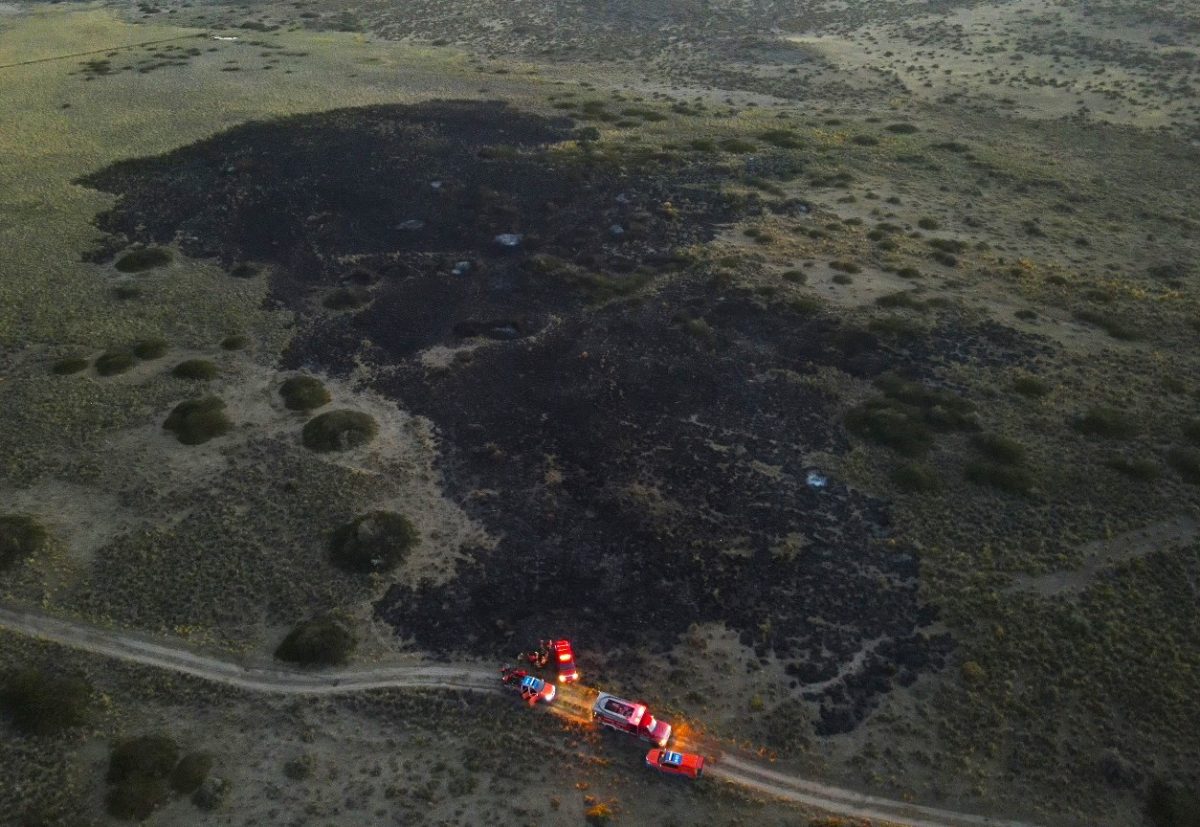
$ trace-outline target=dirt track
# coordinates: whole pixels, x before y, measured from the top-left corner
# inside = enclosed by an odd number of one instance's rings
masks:
[[[377,689],[445,689],[479,692],[499,692],[495,673],[468,666],[442,665],[416,665],[374,669],[312,672],[289,669],[245,666],[175,646],[163,645],[138,635],[55,618],[27,609],[0,605],[0,629],[105,656],[188,675],[247,690],[283,694],[316,695],[342,694]],[[1034,827],[1030,823],[999,819],[898,802],[779,773],[751,761],[725,754],[706,769],[706,776],[769,796],[851,817],[877,819],[887,823],[917,827]]]

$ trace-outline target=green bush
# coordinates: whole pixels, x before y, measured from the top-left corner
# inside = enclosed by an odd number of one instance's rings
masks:
[[[220,343],[221,349],[232,351],[241,350],[247,348],[250,343],[249,337],[240,334],[236,334],[225,337]]]
[[[89,362],[86,358],[78,357],[68,357],[54,362],[51,367],[51,372],[56,375],[68,375],[80,372],[88,367]]]
[[[160,358],[166,354],[168,350],[168,345],[166,341],[158,338],[152,338],[138,341],[133,344],[132,351],[137,358],[143,360],[154,360]]]
[[[110,755],[109,766],[106,778],[109,783],[118,784],[138,776],[165,780],[170,776],[179,759],[179,748],[174,740],[164,735],[145,735],[121,741],[115,745]]]
[[[112,294],[115,298],[122,301],[135,299],[143,296],[143,291],[141,287],[134,283],[122,283],[116,285],[113,289]]]
[[[359,308],[367,304],[370,299],[370,293],[361,287],[352,286],[338,288],[328,294],[322,303],[328,309],[340,311]]]
[[[1155,827],[1200,827],[1200,792],[1173,786],[1161,780],[1155,780],[1149,788],[1146,805],[1146,813]]]
[[[922,278],[923,275],[919,269],[910,266],[906,266],[897,270],[897,275],[903,278],[910,279],[917,279]]]
[[[781,277],[786,281],[796,284],[805,284],[807,281],[807,274],[800,270],[790,269],[781,273]]]
[[[177,793],[186,795],[192,793],[198,789],[207,777],[214,763],[212,755],[204,752],[193,752],[184,756],[172,771],[170,778],[171,788]]]
[[[975,448],[988,459],[999,464],[1013,465],[1021,463],[1025,456],[1025,449],[1022,445],[1011,439],[998,434],[991,433],[977,434],[972,441]]]
[[[336,565],[348,571],[364,573],[389,571],[401,563],[418,538],[416,529],[406,517],[392,512],[376,511],[356,518],[350,523],[338,529],[333,535],[330,547],[331,558]]]
[[[0,515],[0,571],[7,569],[18,561],[29,557],[42,551],[48,542],[49,536],[45,528],[31,516],[17,514]]]
[[[926,309],[925,303],[915,298],[917,291],[911,290],[909,291],[901,291],[881,296],[877,298],[875,303],[879,306],[893,309],[898,308],[922,311]]]
[[[328,666],[345,664],[357,644],[349,630],[332,618],[321,617],[299,623],[284,639],[275,650],[275,657],[281,660],[307,666]]]
[[[233,425],[224,412],[225,403],[217,397],[210,396],[198,399],[187,400],[178,404],[166,418],[163,429],[174,432],[180,443],[187,445],[198,445],[229,432]]]
[[[117,259],[114,266],[118,271],[127,273],[144,271],[165,265],[172,261],[173,255],[169,249],[158,247],[149,247],[131,251]]]
[[[856,263],[843,260],[836,260],[829,263],[830,268],[839,271],[850,274],[857,274],[861,272],[861,267]]]
[[[869,147],[878,146],[880,142],[877,138],[871,135],[863,134],[852,136],[851,142],[856,145]]]
[[[239,278],[250,278],[256,275],[260,272],[260,267],[254,264],[246,262],[242,262],[234,266],[229,272],[231,276]]]
[[[50,735],[87,723],[92,689],[89,683],[80,676],[56,676],[36,669],[28,668],[14,671],[5,675],[0,683],[0,706],[19,730],[32,735]]]
[[[1125,413],[1109,407],[1099,406],[1094,406],[1073,421],[1073,428],[1078,432],[1089,437],[1094,437],[1116,439],[1127,439],[1135,435],[1138,430],[1137,422]]]
[[[939,490],[942,486],[941,479],[934,469],[926,465],[915,463],[907,463],[894,469],[891,474],[891,479],[900,490],[909,493],[929,493]]]
[[[1012,386],[1014,391],[1024,396],[1031,398],[1038,398],[1047,395],[1051,389],[1049,385],[1042,380],[1032,376],[1021,376],[1014,380]]]
[[[135,358],[131,350],[122,349],[105,352],[95,360],[95,369],[100,376],[110,376],[126,372],[134,366]]]
[[[1125,341],[1131,341],[1140,338],[1140,334],[1136,329],[1117,317],[1093,310],[1085,309],[1078,311],[1074,314],[1077,319],[1096,326],[1102,329],[1112,338]]]
[[[924,454],[933,445],[933,433],[925,423],[918,410],[883,399],[869,400],[848,412],[845,420],[846,426],[851,432],[892,449],[903,456],[918,456]]]
[[[897,134],[912,134],[918,132],[919,128],[912,124],[906,123],[895,123],[886,126],[885,129],[890,132]]]
[[[1200,484],[1200,449],[1189,447],[1177,447],[1170,450],[1167,456],[1168,462],[1184,481],[1194,484]]]
[[[918,220],[917,225],[919,228],[932,231],[940,228],[940,224],[936,219],[929,217],[923,217]]]
[[[309,421],[303,428],[302,437],[303,445],[318,452],[343,451],[363,445],[372,440],[377,432],[377,425],[374,419],[365,413],[342,409],[321,414]]]
[[[720,142],[720,147],[723,151],[734,154],[743,154],[752,152],[757,149],[756,145],[751,142],[745,140],[734,138],[728,138]]]
[[[180,363],[172,369],[171,375],[180,379],[202,381],[207,381],[215,378],[218,374],[217,366],[210,361],[201,359],[191,359]]]
[[[114,818],[131,821],[145,821],[158,809],[170,800],[171,794],[166,780],[161,778],[153,778],[142,776],[134,776],[110,788],[105,798],[107,812]]]
[[[1104,465],[1109,468],[1133,479],[1144,481],[1150,481],[1158,478],[1160,474],[1160,467],[1154,461],[1143,458],[1131,458],[1117,455],[1104,460]]]
[[[1006,492],[1016,494],[1024,494],[1029,492],[1033,483],[1032,477],[1026,469],[1014,465],[985,461],[973,461],[966,466],[965,473],[967,479],[973,483],[992,486]]]
[[[787,129],[773,129],[758,134],[756,137],[760,140],[778,147],[788,149],[800,148],[802,144],[794,132]]]
[[[291,410],[304,411],[315,409],[327,404],[331,399],[331,395],[322,383],[313,377],[305,376],[296,376],[283,381],[279,392],[284,401],[286,407]]]

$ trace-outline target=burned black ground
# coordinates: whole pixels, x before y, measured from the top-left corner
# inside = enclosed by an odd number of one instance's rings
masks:
[[[614,157],[613,148],[571,143],[572,125],[490,103],[441,102],[409,107],[381,106],[249,124],[161,157],[118,163],[83,182],[122,195],[117,207],[97,219],[110,238],[94,257],[103,260],[130,243],[178,243],[188,255],[269,263],[273,298],[296,311],[301,319],[282,366],[346,374],[357,364],[380,367],[372,386],[439,427],[446,490],[499,540],[495,548],[468,548],[454,578],[443,585],[395,585],[377,605],[377,614],[428,649],[505,655],[546,634],[569,634],[600,650],[624,645],[669,650],[693,622],[725,622],[760,655],[783,660],[796,688],[829,680],[809,698],[820,702],[819,733],[852,729],[882,692],[942,663],[950,641],[923,633],[937,612],[919,602],[917,556],[891,537],[887,505],[833,480],[823,487],[809,484],[807,456],[847,449],[837,401],[811,379],[823,367],[869,379],[887,370],[953,361],[1011,362],[1028,346],[1005,328],[949,325],[900,350],[843,321],[737,289],[718,279],[695,251],[735,209],[718,188],[729,171],[716,159]],[[365,294],[363,306],[331,314],[321,300],[347,283]],[[871,641],[882,641],[847,680],[831,680]],[[421,358],[434,345],[456,354],[442,363]]]

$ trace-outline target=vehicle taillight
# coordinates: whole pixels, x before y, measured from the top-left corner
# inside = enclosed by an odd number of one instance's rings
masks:
[[[558,656],[560,662],[567,662],[571,660],[571,654],[563,653]]]

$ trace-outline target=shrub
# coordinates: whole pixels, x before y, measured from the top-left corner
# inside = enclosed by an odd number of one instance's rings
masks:
[[[715,152],[717,148],[715,143],[712,139],[702,138],[691,140],[689,145],[691,149],[703,152]]]
[[[179,748],[173,739],[164,735],[144,735],[122,741],[115,745],[110,755],[109,768],[106,778],[109,783],[119,784],[133,777],[139,776],[164,780],[169,777],[179,758]]]
[[[80,372],[88,367],[89,363],[87,359],[80,357],[66,357],[55,362],[51,367],[51,372],[56,375],[68,375]]]
[[[926,465],[915,463],[907,463],[894,469],[891,474],[891,479],[900,490],[909,493],[927,493],[936,491],[941,488],[941,480],[936,471],[932,468]]]
[[[1032,486],[1032,477],[1026,469],[1014,465],[985,461],[973,461],[966,466],[965,473],[967,479],[973,483],[992,486],[1008,493],[1021,494],[1028,493]]]
[[[890,132],[897,134],[912,134],[918,132],[919,130],[917,126],[907,123],[895,123],[886,126],[885,129]]]
[[[246,335],[236,334],[225,337],[220,343],[222,349],[231,351],[242,350],[249,346],[250,340]]]
[[[322,303],[327,309],[336,310],[344,310],[360,308],[370,301],[370,293],[361,287],[351,286],[336,289],[326,296]]]
[[[1117,455],[1104,460],[1104,465],[1109,468],[1133,479],[1148,481],[1156,479],[1160,474],[1160,467],[1151,460],[1143,458],[1130,458]]]
[[[184,756],[171,773],[170,780],[171,788],[177,793],[186,795],[195,792],[206,779],[213,765],[213,756],[204,752],[193,752]]]
[[[173,255],[169,249],[158,247],[149,247],[131,251],[117,259],[114,266],[118,271],[127,273],[144,271],[165,265],[172,261]]]
[[[734,138],[728,138],[720,142],[720,148],[726,152],[736,154],[743,154],[752,152],[757,149],[756,145],[751,142],[745,140]]]
[[[835,284],[845,286],[853,283],[853,279],[851,276],[844,273],[837,273],[831,277],[831,282]]]
[[[1112,408],[1095,405],[1073,422],[1073,428],[1084,436],[1117,439],[1127,439],[1135,435],[1138,430],[1136,422],[1133,418],[1120,411]]]
[[[170,792],[166,779],[141,776],[134,776],[110,789],[105,799],[106,807],[109,814],[115,818],[132,821],[144,821],[158,809],[170,800]]]
[[[1012,386],[1014,391],[1029,398],[1038,398],[1047,395],[1050,391],[1050,386],[1042,380],[1032,376],[1021,376],[1014,380]]]
[[[298,376],[287,379],[282,383],[279,392],[284,401],[286,407],[291,410],[304,411],[315,409],[327,404],[331,399],[331,395],[322,383],[313,377],[305,376]]]
[[[0,516],[0,572],[21,560],[38,553],[46,546],[49,536],[45,528],[33,518],[26,515],[11,514]]]
[[[796,284],[805,284],[807,281],[807,274],[800,270],[790,269],[791,270],[784,271],[781,276],[786,281]]]
[[[354,650],[356,642],[349,630],[332,618],[324,617],[301,622],[284,638],[275,651],[275,657],[281,660],[307,666],[327,666],[344,664]]]
[[[879,306],[887,308],[901,308],[921,311],[925,311],[925,304],[914,297],[916,291],[901,291],[884,295],[877,298],[875,303]]]
[[[843,260],[830,261],[829,267],[832,269],[850,274],[857,274],[861,272],[861,267],[856,263]]]
[[[1156,827],[1200,827],[1200,793],[1169,785],[1160,779],[1151,784],[1147,795],[1146,813]]]
[[[343,409],[328,412],[314,418],[305,425],[302,434],[302,441],[305,446],[318,452],[343,451],[365,444],[373,439],[377,432],[377,425],[374,419],[365,413]]]
[[[243,262],[236,265],[229,271],[229,275],[239,278],[250,278],[256,275],[260,272],[260,267],[254,264],[247,262]]]
[[[17,670],[5,675],[0,686],[0,705],[19,730],[34,735],[51,735],[87,722],[92,687],[80,676],[55,676],[36,669],[29,668]]]
[[[1200,449],[1188,447],[1176,447],[1169,451],[1167,456],[1168,462],[1184,481],[1195,484],[1200,484]]]
[[[132,283],[123,283],[115,286],[112,291],[114,298],[124,301],[138,298],[143,295],[143,290],[139,285]]]
[[[907,266],[897,270],[897,275],[903,278],[910,279],[917,279],[922,277],[922,273],[915,267]]]
[[[938,221],[930,217],[923,217],[918,220],[917,225],[922,229],[931,231],[939,229],[940,225]]]
[[[1025,456],[1025,447],[1013,440],[998,434],[991,433],[977,434],[973,440],[974,447],[989,460],[1002,464],[1013,465],[1021,463]]]
[[[925,424],[917,411],[890,401],[877,399],[869,401],[849,411],[846,416],[846,426],[850,431],[887,447],[904,456],[918,456],[925,453],[933,443],[933,435],[929,427]]]
[[[761,132],[755,137],[767,143],[781,148],[790,149],[798,148],[802,146],[801,142],[793,131],[786,129],[774,129]]]
[[[878,146],[880,142],[877,138],[872,135],[860,134],[852,137],[851,142],[860,146]]]
[[[139,340],[133,344],[132,351],[137,358],[143,360],[154,360],[160,358],[166,354],[168,350],[168,345],[166,341],[158,338]]]
[[[1119,340],[1128,341],[1137,340],[1141,336],[1137,330],[1120,319],[1114,316],[1096,311],[1086,309],[1075,312],[1075,318],[1100,328],[1110,336]]]
[[[126,372],[134,366],[135,360],[133,353],[129,350],[122,349],[105,352],[95,360],[95,369],[100,376],[110,376]]]
[[[362,268],[355,268],[340,279],[343,284],[354,285],[364,287],[374,284],[379,281],[379,276],[372,271]]]
[[[218,373],[217,365],[207,360],[197,359],[191,359],[180,363],[171,371],[171,375],[177,378],[189,380],[207,381],[216,377]]]
[[[338,529],[333,535],[330,547],[331,558],[336,565],[348,571],[365,573],[389,571],[400,564],[418,539],[417,533],[411,522],[404,516],[392,512],[376,511],[356,518],[350,523]]]
[[[201,444],[226,433],[232,428],[232,424],[224,412],[225,403],[217,397],[210,396],[204,398],[189,400],[180,403],[173,409],[164,422],[163,429],[174,432],[180,443],[187,445]]]

